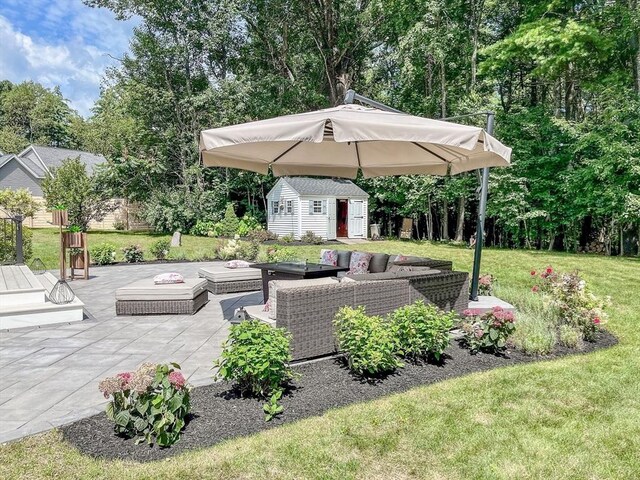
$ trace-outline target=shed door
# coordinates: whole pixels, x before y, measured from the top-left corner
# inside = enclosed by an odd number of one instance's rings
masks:
[[[364,209],[362,200],[349,200],[349,226],[348,230],[349,234],[349,238],[358,237],[356,238],[364,237],[365,230],[364,219]]]
[[[327,200],[327,240],[336,240],[336,201],[331,198]]]

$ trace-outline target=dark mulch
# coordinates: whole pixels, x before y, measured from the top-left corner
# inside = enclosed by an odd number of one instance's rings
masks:
[[[149,447],[144,443],[136,446],[133,440],[119,437],[114,434],[112,424],[103,413],[76,422],[62,428],[64,438],[83,453],[96,457],[144,462],[158,460],[189,450],[211,446],[225,440],[254,433],[308,417],[320,415],[330,409],[377,398],[382,396],[405,391],[415,387],[471,373],[500,367],[575,354],[575,350],[558,347],[552,355],[544,357],[531,357],[514,350],[501,356],[480,353],[473,355],[456,343],[449,347],[445,361],[441,365],[407,363],[404,368],[385,378],[372,381],[365,381],[351,374],[340,359],[327,359],[295,366],[295,370],[302,375],[282,400],[285,411],[280,417],[265,423],[262,408],[264,402],[240,397],[228,384],[221,383],[195,388],[192,392],[192,417],[185,429],[179,442],[170,448]],[[586,353],[614,345],[618,342],[611,333],[601,332],[594,343],[588,343],[580,353]]]

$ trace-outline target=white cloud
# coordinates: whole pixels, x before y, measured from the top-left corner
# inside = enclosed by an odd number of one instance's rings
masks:
[[[112,13],[107,10],[86,7],[78,0],[33,0],[26,5],[18,0],[4,0],[0,9],[0,77],[15,82],[33,80],[50,88],[58,85],[72,107],[84,116],[90,115],[90,110],[99,94],[100,84],[106,68],[117,63],[113,57],[121,57],[128,49],[130,34],[137,20],[116,21]]]

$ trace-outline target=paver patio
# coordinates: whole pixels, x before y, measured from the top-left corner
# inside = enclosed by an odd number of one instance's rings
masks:
[[[261,303],[262,292],[219,295],[209,294],[209,302],[195,315],[128,316],[120,317],[115,316],[115,292],[118,287],[139,279],[150,277],[162,272],[175,271],[187,277],[195,277],[200,266],[212,266],[212,262],[142,265],[124,265],[91,268],[91,279],[69,282],[76,294],[85,304],[85,319],[81,322],[4,331],[0,331],[0,366],[3,372],[0,388],[0,442],[5,442],[65,424],[103,411],[106,401],[97,388],[99,381],[106,376],[137,367],[142,362],[178,362],[192,386],[212,383],[211,363],[221,352],[221,344],[228,334],[229,321],[224,320],[231,317],[234,309],[240,306]]]

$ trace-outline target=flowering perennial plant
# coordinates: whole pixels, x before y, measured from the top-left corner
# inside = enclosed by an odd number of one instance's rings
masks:
[[[560,325],[568,325],[581,331],[583,339],[587,341],[593,341],[600,325],[604,323],[607,317],[604,310],[610,303],[609,297],[601,299],[589,292],[586,283],[577,272],[567,273],[559,273],[549,266],[539,272],[532,270],[530,275],[538,280],[538,284],[533,286],[532,291],[546,295],[554,306],[558,308],[560,315],[559,321]]]
[[[190,410],[190,390],[183,375],[179,370],[180,366],[174,363],[167,365],[161,364],[143,363],[135,372],[122,372],[112,377],[108,377],[100,382],[99,389],[106,398],[112,398],[106,409],[107,417],[115,423],[114,427],[115,433],[130,437],[138,437],[137,443],[147,440],[149,444],[156,443],[163,447],[170,446],[179,440],[180,433],[185,424],[185,418]]]
[[[497,305],[491,310],[484,313],[480,311],[472,309],[463,312],[466,318],[462,324],[462,328],[464,335],[463,340],[473,353],[480,351],[495,352],[502,350],[506,347],[507,339],[515,331],[515,318],[512,312],[505,310]]]
[[[478,283],[478,295],[492,295],[493,291],[493,285],[495,281],[495,277],[490,274],[484,274],[479,276]]]

